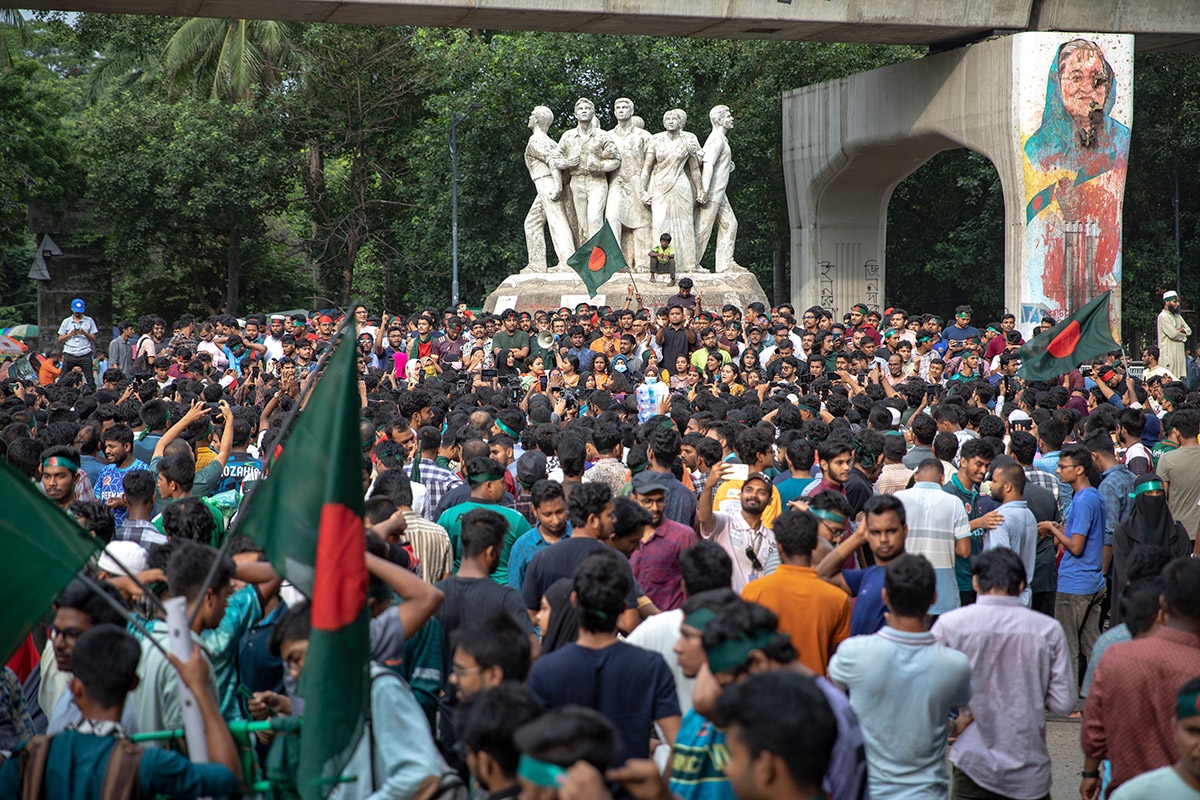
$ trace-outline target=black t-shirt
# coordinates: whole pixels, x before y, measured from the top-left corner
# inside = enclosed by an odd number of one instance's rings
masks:
[[[609,548],[596,539],[583,536],[572,536],[538,551],[531,560],[522,583],[521,595],[527,609],[539,609],[543,595],[551,585],[561,578],[572,578],[583,559],[593,552]],[[626,598],[627,608],[637,608],[638,599],[642,593],[626,561],[625,567],[629,572],[631,586]]]
[[[649,757],[649,739],[654,721],[681,714],[673,676],[661,654],[621,642],[597,650],[586,648],[574,643],[541,656],[534,662],[529,677],[529,687],[547,709],[576,705],[594,709],[610,720],[620,735],[620,753],[617,765],[634,758],[643,759]]]
[[[529,635],[535,631],[520,595],[513,587],[499,584],[489,578],[466,578],[453,574],[434,585],[444,593],[444,600],[436,612],[436,616],[442,628],[447,659],[452,656],[449,644],[451,635],[469,621],[488,618],[499,611],[505,612]]]
[[[662,349],[663,353],[662,366],[673,374],[678,356],[689,356],[689,345],[686,327],[677,329],[669,326],[662,329],[663,333]]]

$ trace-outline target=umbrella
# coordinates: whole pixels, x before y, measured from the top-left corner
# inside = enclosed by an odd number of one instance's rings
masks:
[[[6,335],[0,335],[0,355],[21,355],[28,349],[27,346]]]
[[[36,339],[39,335],[39,329],[37,325],[29,324],[20,324],[3,331],[3,335],[18,339]]]

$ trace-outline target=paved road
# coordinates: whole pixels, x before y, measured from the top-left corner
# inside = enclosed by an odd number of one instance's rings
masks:
[[[1078,790],[1080,781],[1079,772],[1082,767],[1083,758],[1080,746],[1080,719],[1069,719],[1053,718],[1047,720],[1046,738],[1053,765],[1053,782],[1051,792],[1052,800],[1074,800],[1079,797]]]

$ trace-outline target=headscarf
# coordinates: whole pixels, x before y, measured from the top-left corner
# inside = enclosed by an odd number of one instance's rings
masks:
[[[561,578],[549,587],[544,595],[551,608],[547,630],[542,631],[541,653],[551,652],[575,641],[578,637],[579,617],[578,609],[570,603],[570,597],[573,591],[573,578]]]
[[[502,349],[496,354],[495,363],[498,377],[503,378],[513,374],[519,374],[519,369],[515,364],[511,367],[507,365],[508,357],[511,351],[508,349]]]
[[[1149,496],[1148,491],[1163,488],[1162,478],[1152,472],[1138,477],[1133,488],[1132,507],[1129,517],[1117,525],[1114,531],[1112,556],[1113,584],[1111,614],[1113,626],[1120,623],[1122,614],[1121,602],[1125,588],[1129,557],[1138,548],[1147,545],[1165,547],[1175,556],[1185,555],[1191,551],[1191,542],[1183,525],[1174,519],[1167,504],[1166,496]]]
[[[1151,489],[1148,484],[1157,483],[1156,489],[1163,489],[1163,479],[1154,473],[1148,473],[1139,477],[1134,485],[1132,509],[1129,517],[1120,525],[1127,525],[1132,538],[1140,544],[1168,547],[1173,537],[1175,522],[1167,504],[1166,495],[1152,496],[1148,493]]]

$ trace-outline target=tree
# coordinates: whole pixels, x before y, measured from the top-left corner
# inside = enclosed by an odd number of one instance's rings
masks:
[[[277,85],[284,71],[297,66],[298,59],[293,44],[294,24],[267,20],[229,20],[206,18],[193,18],[181,25],[171,38],[161,59],[168,79],[174,87],[191,87],[210,98],[228,101],[251,100],[257,88]]]
[[[115,266],[114,291],[124,305],[143,308],[166,302],[198,302],[210,312],[238,313],[243,272],[261,274],[288,268],[278,263],[279,249],[268,236],[267,219],[283,210],[295,163],[285,146],[278,102],[227,104],[184,96],[173,102],[160,99],[106,103],[90,112],[83,123],[81,147],[88,174],[88,198],[93,202],[96,231],[103,236],[106,259]],[[284,301],[294,281],[282,280],[278,287],[254,298],[259,307]]]

